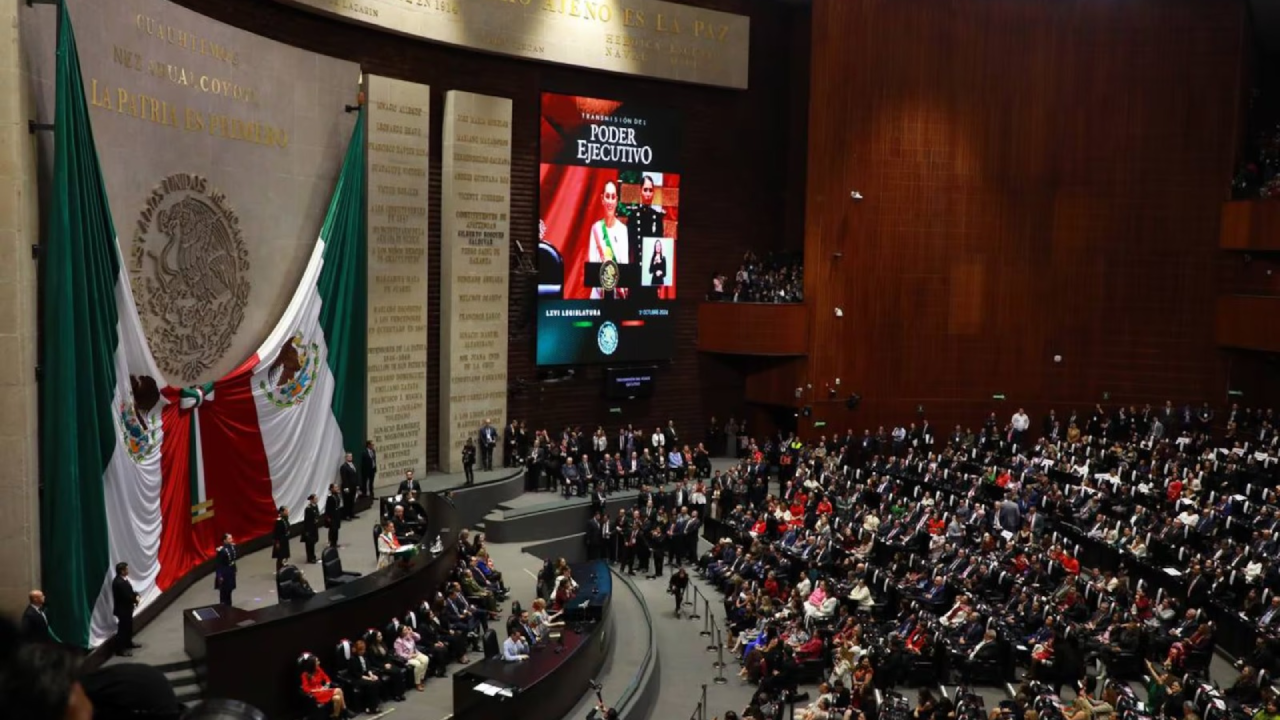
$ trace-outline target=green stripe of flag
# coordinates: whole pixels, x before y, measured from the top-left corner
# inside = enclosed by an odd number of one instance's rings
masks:
[[[322,302],[320,322],[328,349],[328,363],[335,385],[331,409],[342,432],[344,447],[348,449],[364,447],[366,417],[365,385],[367,342],[367,304],[365,111],[361,109],[348,146],[339,178],[321,233],[325,243],[324,264],[316,286]]]
[[[83,647],[89,645],[91,612],[102,588],[110,562],[103,478],[116,444],[112,404],[115,388],[114,357],[118,341],[117,312],[114,293],[119,271],[115,234],[91,128],[74,35],[66,3],[60,3],[60,32],[57,52],[54,168],[47,243],[43,256],[41,353],[43,370],[39,392],[42,565],[50,624],[66,642]]]

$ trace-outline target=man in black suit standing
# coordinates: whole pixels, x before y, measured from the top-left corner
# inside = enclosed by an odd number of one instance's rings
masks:
[[[342,519],[342,508],[343,500],[337,484],[331,484],[324,511],[325,522],[328,528],[328,535],[329,547],[337,548],[339,543],[339,532]]]
[[[227,607],[232,606],[232,594],[236,587],[238,551],[232,542],[232,534],[228,533],[223,536],[222,545],[217,549],[216,556],[215,584],[219,591],[220,604]]]
[[[587,557],[588,561],[597,559],[601,557],[602,543],[602,531],[603,517],[602,513],[596,512],[588,521],[584,539],[587,547]]]
[[[405,471],[405,477],[398,486],[397,494],[403,496],[410,492],[417,494],[421,494],[421,487],[419,483],[414,477],[414,472],[411,468]]]
[[[492,425],[490,419],[486,418],[479,433],[481,460],[482,470],[487,471],[493,471],[493,457],[494,449],[497,443],[498,437],[496,429]]]
[[[378,468],[377,463],[377,458],[375,446],[373,440],[367,440],[365,450],[362,457],[362,463],[361,472],[363,484],[363,493],[371,498],[374,494],[375,480]]]
[[[504,433],[504,468],[513,468],[518,467],[518,437],[519,431],[517,423],[513,418],[509,423]]]
[[[355,498],[360,485],[359,475],[353,461],[352,453],[346,453],[343,465],[340,468],[340,478],[344,509],[344,519],[351,520],[355,519]]]
[[[44,611],[45,598],[43,592],[37,589],[29,592],[29,604],[23,614],[21,621],[22,633],[28,641],[39,643],[47,643],[58,642],[52,631]]]
[[[312,564],[317,562],[315,548],[318,542],[318,533],[321,513],[318,504],[317,496],[313,493],[308,498],[308,504],[304,511],[302,537],[306,550],[306,562]]]
[[[476,459],[476,450],[473,442],[471,438],[467,438],[462,450],[462,462],[464,469],[465,481],[465,485],[469,486],[474,484],[474,467]]]
[[[116,564],[116,576],[112,581],[113,613],[117,620],[117,630],[115,644],[117,654],[127,657],[132,657],[132,650],[142,647],[133,641],[133,614],[141,598],[128,580],[129,565],[124,561]]]

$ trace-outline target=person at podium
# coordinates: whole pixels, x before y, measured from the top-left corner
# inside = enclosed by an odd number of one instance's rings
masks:
[[[394,554],[400,547],[400,543],[396,535],[394,522],[387,520],[383,526],[383,532],[379,535],[377,544],[378,550],[378,557],[377,568],[381,569],[394,563]]]
[[[618,267],[630,263],[630,253],[628,229],[617,217],[617,207],[619,198],[617,182],[607,181],[601,195],[601,201],[605,217],[591,225],[589,247],[588,262],[601,264],[600,286],[591,288],[591,299],[621,299],[627,297],[628,289],[616,286],[621,272]]]

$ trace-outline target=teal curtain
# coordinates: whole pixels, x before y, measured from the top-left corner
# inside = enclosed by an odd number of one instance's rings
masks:
[[[74,35],[66,3],[59,3],[59,35],[57,49],[54,171],[46,244],[43,250],[41,291],[44,315],[40,338],[42,374],[39,391],[42,568],[50,624],[67,643],[87,647],[90,637],[90,618],[110,565],[103,476],[117,443],[111,405],[115,387],[114,356],[118,340],[117,315],[114,292],[120,268],[116,239],[90,123]]]
[[[320,321],[328,348],[328,364],[335,381],[332,410],[342,432],[344,447],[357,455],[364,444],[366,420],[367,313],[366,192],[365,111],[362,107],[347,149],[339,178],[320,235],[325,242],[324,263],[318,282],[318,292],[322,300]]]

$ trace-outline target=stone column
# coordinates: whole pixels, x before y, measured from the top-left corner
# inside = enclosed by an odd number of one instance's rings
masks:
[[[28,590],[38,586],[40,575],[40,541],[38,504],[37,387],[35,372],[37,353],[37,263],[32,257],[31,247],[39,242],[36,145],[27,125],[29,119],[52,120],[34,117],[29,66],[21,46],[20,13],[54,13],[53,7],[27,8],[24,2],[0,2],[0,419],[0,533],[0,612],[14,613],[25,607]]]

